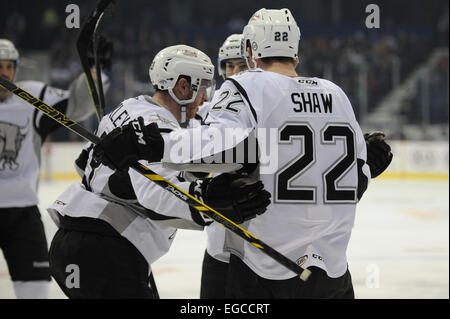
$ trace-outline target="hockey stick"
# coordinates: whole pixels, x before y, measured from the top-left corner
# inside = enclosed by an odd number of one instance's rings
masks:
[[[163,188],[169,191],[188,205],[205,214],[252,245],[261,250],[269,256],[290,270],[298,274],[301,280],[306,281],[310,275],[311,271],[303,268],[274,249],[260,240],[250,233],[212,208],[170,182],[147,167],[137,162],[130,167],[148,179],[154,182]],[[0,84],[8,90],[43,112],[48,116],[67,128],[68,128],[83,138],[95,144],[101,141],[99,137],[91,133],[74,121],[68,118],[62,113],[17,86],[4,78],[0,77]]]
[[[77,42],[77,49],[81,63],[94,104],[98,120],[100,121],[105,112],[105,105],[101,75],[101,70],[98,58],[98,46],[100,34],[104,25],[104,18],[107,16],[111,16],[114,8],[113,4],[113,0],[101,0],[80,32]],[[94,60],[97,76],[97,84],[100,95],[97,91],[94,80],[91,74],[88,53],[90,42],[92,41]]]
[[[97,87],[99,91],[100,107],[102,111],[102,115],[104,115],[106,106],[105,101],[103,88],[101,68],[99,57],[100,43],[101,33],[105,25],[107,19],[111,18],[114,10],[114,2],[110,2],[113,4],[106,8],[104,12],[101,13],[95,26],[92,41],[93,41],[94,61],[96,69],[97,83]]]
[[[88,85],[89,90],[95,106],[97,117],[100,123],[101,118],[105,115],[105,109],[106,109],[101,70],[99,58],[100,42],[101,33],[105,25],[106,18],[111,18],[114,10],[114,0],[101,0],[92,14],[90,19],[84,25],[77,42],[77,46],[78,52]],[[92,41],[92,47],[94,55],[94,59],[97,81],[97,85],[98,93],[95,87],[93,78],[90,69],[88,54],[89,42]],[[159,299],[159,295],[153,273],[151,271],[149,279],[154,299]]]

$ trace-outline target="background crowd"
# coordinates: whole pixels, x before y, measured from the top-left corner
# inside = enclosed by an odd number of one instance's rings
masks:
[[[364,21],[369,14],[365,10],[368,3],[358,0],[345,0],[287,1],[277,1],[277,7],[290,7],[302,32],[299,52],[300,60],[298,71],[300,75],[323,77],[337,83],[348,95],[359,119],[375,110],[380,101],[396,88],[437,48],[448,47],[448,0],[377,1],[380,11],[380,28],[368,29]],[[273,8],[273,2],[264,0],[260,1],[229,0],[225,2],[202,0],[169,0],[164,2],[136,0],[116,0],[115,15],[105,32],[114,45],[113,67],[110,73],[112,85],[107,95],[108,109],[112,109],[125,98],[141,94],[151,94],[152,90],[148,76],[148,67],[154,56],[161,48],[175,44],[184,43],[200,49],[216,61],[218,49],[229,34],[241,32],[251,13],[262,7]],[[80,29],[67,29],[65,25],[67,1],[46,0],[35,2],[18,0],[0,2],[0,38],[8,38],[14,42],[25,58],[28,53],[43,51],[49,55],[49,70],[43,70],[50,85],[66,88],[73,78],[82,72],[75,44]],[[435,65],[427,82],[427,90],[419,89],[402,102],[401,113],[410,123],[421,123],[423,114],[419,112],[425,91],[430,102],[429,124],[448,124],[448,54]],[[81,23],[85,20],[96,3],[86,0],[75,1],[81,11]],[[68,139],[68,134],[59,134],[59,139]],[[86,124],[93,127],[97,122],[93,119]]]

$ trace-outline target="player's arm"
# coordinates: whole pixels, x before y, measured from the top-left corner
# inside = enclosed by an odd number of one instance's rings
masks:
[[[264,190],[261,182],[236,174],[219,177],[191,183],[179,181],[177,172],[166,169],[155,163],[151,164],[154,160],[152,151],[156,145],[163,143],[161,135],[170,134],[172,127],[165,127],[165,123],[160,116],[156,121],[151,121],[148,116],[146,121],[141,117],[113,130],[98,144],[93,148],[93,160],[103,164],[114,170],[120,170],[130,175],[132,185],[138,200],[144,207],[163,215],[192,220],[203,226],[208,222],[196,211],[190,210],[188,205],[181,201],[177,200],[175,196],[139,174],[130,169],[128,164],[140,160],[145,165],[186,192],[202,198],[205,202],[213,207],[219,207],[222,214],[238,223],[253,217],[265,211],[265,207],[270,203],[268,199],[269,193]]]
[[[83,74],[80,74],[71,84],[68,90],[63,90],[50,86],[44,85],[40,93],[39,98],[59,111],[75,121],[79,122],[85,120],[94,113],[95,108],[91,97]],[[60,126],[57,122],[35,109],[34,116],[34,125],[43,142],[49,134],[59,128]],[[109,88],[109,79],[106,75],[102,75],[103,84],[106,90]]]
[[[356,145],[357,175],[358,180],[357,183],[357,197],[359,201],[367,189],[371,178],[370,168],[367,162],[367,151],[366,142],[364,136],[358,123],[356,120],[351,104],[348,98],[341,88],[333,84],[333,86],[338,92],[339,99],[344,110],[347,116],[346,115],[347,120],[355,132],[356,137],[355,138]]]
[[[213,207],[220,208],[220,212],[230,219],[238,223],[251,218],[264,212],[266,207],[269,203],[270,194],[264,190],[261,182],[238,174],[229,174],[194,182],[186,182],[179,178],[178,172],[164,168],[158,164],[143,160],[143,164],[181,189],[197,197]],[[191,208],[182,201],[177,200],[175,196],[133,170],[128,170],[135,194],[141,205],[162,215],[193,221],[201,226],[207,225],[211,220]],[[135,128],[128,133],[143,132],[142,136],[135,136],[135,140],[139,138],[146,142],[152,137],[147,137],[146,127],[155,126],[159,128],[163,135],[169,134],[173,127],[166,127],[160,118],[155,123],[144,122],[142,118],[138,119],[138,124],[143,128],[139,129],[132,123],[127,124]],[[113,169],[118,167],[127,170],[127,165],[122,166],[120,159],[102,160],[102,156],[111,154],[108,144],[103,144],[94,148],[94,158],[100,160]],[[128,149],[117,148],[115,142],[110,145],[116,152],[134,153]],[[115,129],[119,133],[128,130],[122,127]]]
[[[248,137],[256,126],[248,106],[240,96],[238,91],[229,89],[234,84],[226,82],[225,87],[214,96],[213,105],[210,109],[205,125],[187,129],[178,128],[162,136],[158,126],[153,123],[146,125],[134,121],[133,124],[111,132],[104,136],[95,148],[105,153],[104,160],[111,159],[117,168],[124,169],[134,163],[136,159],[157,162],[161,161],[166,163],[189,164],[193,162],[204,163],[203,159],[208,158],[207,163],[217,163],[216,158],[222,165],[224,162],[222,156],[224,151],[233,149]],[[205,172],[213,172],[209,164]],[[135,136],[139,136],[139,143],[138,143]],[[148,139],[141,139],[142,135]],[[216,157],[215,153],[221,155]]]
[[[341,100],[347,111],[348,116],[353,126],[357,128],[358,132],[357,133],[358,149],[360,152],[358,155],[358,162],[361,167],[361,170],[364,169],[364,174],[360,176],[363,180],[367,177],[368,179],[375,178],[385,171],[392,161],[393,156],[390,145],[386,142],[384,133],[377,131],[370,133],[362,134],[360,127],[355,118],[351,104],[347,96],[341,89],[336,86],[340,94]],[[366,173],[368,166],[370,175]]]
[[[265,212],[267,207],[270,203],[270,194],[264,188],[262,182],[250,177],[239,174],[221,174],[213,178],[208,178],[191,182],[186,182],[179,178],[177,172],[162,168],[160,164],[142,163],[187,193],[192,195],[218,211],[227,218],[239,224]],[[180,201],[171,193],[145,178],[136,172],[130,169],[129,174],[139,203],[148,209],[163,215],[168,216],[175,217],[189,222],[193,222],[200,226],[208,226],[213,220],[194,209],[182,201]],[[181,224],[179,220],[174,223],[175,226]]]
[[[85,78],[84,74],[80,74],[71,84],[69,88],[69,96],[66,113],[67,117],[79,122],[83,121],[90,117],[94,113],[95,107],[88,88],[87,82]],[[102,80],[104,92],[108,91],[110,85],[110,81],[108,76],[102,72]],[[94,79],[96,79],[95,71],[92,69]]]
[[[208,112],[205,118],[205,125],[198,126],[194,128],[186,129],[178,129],[164,136],[164,151],[162,161],[164,164],[168,163],[177,164],[200,163],[217,164],[230,163],[228,156],[225,161],[225,151],[231,151],[248,137],[257,125],[254,119],[250,108],[245,100],[232,82],[226,81],[214,95],[214,98],[209,107]],[[204,171],[211,171],[210,166]],[[172,164],[171,168],[176,168]]]
[[[171,207],[170,204],[166,205],[161,205],[163,211],[158,213],[159,207],[156,205],[146,205],[147,207],[138,204],[138,197],[144,202],[143,198],[147,197],[147,193],[152,193],[151,187],[153,183],[148,184],[149,188],[144,188],[140,187],[140,182],[149,182],[145,178],[141,180],[141,175],[134,176],[130,177],[128,173],[116,169],[111,161],[107,161],[107,165],[101,165],[98,161],[99,154],[94,154],[92,143],[87,143],[76,160],[75,163],[76,170],[82,179],[82,183],[86,189],[90,190],[95,183],[100,179],[99,183],[105,183],[104,178],[108,178],[101,194],[106,197],[110,197],[114,200],[119,201],[123,200],[130,205],[130,208],[144,214],[155,222],[167,226],[188,229],[203,229],[203,227],[191,220],[177,218],[178,215],[170,214],[164,215],[165,210],[170,211],[176,210],[176,207]],[[107,117],[103,117],[105,118],[100,122],[98,130],[98,136],[109,131]],[[155,198],[151,198],[151,200],[159,201],[159,191]],[[167,172],[159,172],[162,174],[170,178]],[[167,198],[160,199],[167,203]],[[163,192],[161,197],[167,194],[167,192]],[[137,192],[133,186],[136,186]],[[135,171],[129,170],[130,173]],[[173,171],[168,172],[172,174]],[[133,178],[134,184],[132,183]]]

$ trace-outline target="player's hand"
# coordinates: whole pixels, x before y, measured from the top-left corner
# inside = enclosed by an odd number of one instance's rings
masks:
[[[259,215],[264,213],[271,202],[270,200],[271,194],[265,190],[262,182],[246,175],[225,173],[214,178],[210,178],[192,183],[190,193],[195,195],[199,199],[203,201],[218,212],[234,222],[238,224],[242,223]],[[192,217],[196,220],[195,214],[199,217],[199,212],[193,210]],[[206,223],[208,222],[208,218],[203,218]]]
[[[385,138],[385,134],[382,132],[373,132],[364,134],[365,139],[367,147],[367,163],[370,169],[371,177],[374,178],[378,176],[385,171],[392,161],[393,155],[391,152],[391,147],[386,143]]]
[[[155,122],[145,126],[143,118],[139,117],[138,119],[132,121],[126,125],[116,128],[106,135],[102,137],[100,142],[94,148],[93,158],[96,162],[100,162],[114,170],[127,171],[132,164],[139,160],[146,160],[150,162],[159,162],[163,156],[164,146],[164,141]]]

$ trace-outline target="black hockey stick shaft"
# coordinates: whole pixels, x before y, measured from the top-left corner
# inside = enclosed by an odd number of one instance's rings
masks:
[[[101,0],[92,14],[81,30],[77,42],[77,49],[86,79],[94,104],[98,120],[100,121],[104,114],[104,99],[101,78],[100,66],[98,66],[98,61],[95,61],[99,90],[102,90],[102,96],[100,97],[91,74],[91,66],[89,62],[88,52],[90,44],[94,46],[93,39],[96,29],[100,29],[98,22],[102,23],[101,20],[107,10],[112,10],[111,4],[113,3],[113,0]],[[94,60],[97,60],[97,50],[93,46]]]
[[[94,32],[93,46],[95,66],[96,72],[97,84],[99,100],[100,107],[101,113],[100,111],[98,115],[99,117],[99,122],[101,119],[101,117],[103,117],[105,113],[105,108],[106,108],[105,104],[104,89],[103,91],[102,76],[101,69],[98,56],[99,52],[99,36]],[[97,21],[101,23],[102,20]],[[102,14],[101,18],[104,15]]]
[[[292,271],[298,274],[302,280],[306,281],[311,273],[308,269],[304,269],[241,227],[212,208],[170,182],[147,167],[137,162],[130,166],[139,173],[157,184],[161,187],[167,190],[190,206],[203,213],[262,251],[272,258]],[[99,137],[91,133],[74,121],[68,118],[60,112],[4,78],[0,77],[0,84],[8,90],[32,105],[62,125],[68,128],[85,139],[96,145],[100,140]]]
[[[111,5],[107,6],[103,12],[99,16],[95,26],[92,38],[93,43],[94,61],[96,69],[97,83],[98,92],[101,112],[102,115],[104,115],[106,107],[103,87],[101,67],[99,59],[99,53],[101,49],[100,45],[101,33],[106,24],[106,21],[112,16],[114,7],[111,3]]]

